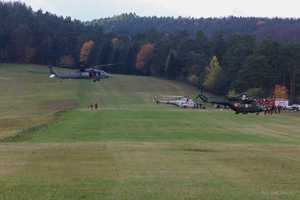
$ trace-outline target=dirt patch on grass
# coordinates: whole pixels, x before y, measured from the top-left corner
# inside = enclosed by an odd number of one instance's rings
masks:
[[[42,107],[47,110],[55,112],[60,112],[69,110],[74,108],[78,106],[78,102],[77,102],[74,100],[51,100],[53,101],[48,101],[44,103],[43,103]]]
[[[29,116],[25,117],[24,115],[24,117],[16,118],[0,118],[0,141],[5,139],[6,138],[15,136],[18,132],[22,132],[33,127],[43,124],[46,124],[53,119],[52,118],[51,116],[41,116],[37,117]]]
[[[5,119],[0,119],[0,130],[3,129],[10,129],[12,128],[24,126],[24,124],[29,123],[27,122],[25,123],[25,120],[20,118],[15,118],[7,119],[3,118]]]
[[[15,132],[21,129],[25,129],[29,127],[31,125],[29,124],[34,124],[34,123],[31,118],[26,119],[22,118],[3,118],[5,119],[0,119],[0,139],[1,139],[12,136]]]
[[[34,132],[44,129],[46,129],[48,128],[48,124],[42,124],[44,125],[40,125],[29,128],[16,133],[15,135],[8,137],[3,138],[0,142],[6,143],[17,142],[23,142],[31,139]]]
[[[42,121],[39,123],[33,124],[30,126],[24,127],[19,131],[18,131],[13,135],[9,135],[5,137],[0,138],[0,143],[5,143],[22,142],[30,140],[32,138],[33,134],[37,132],[37,131],[44,130],[48,129],[49,125],[56,122],[61,116],[63,113],[67,112],[66,110],[64,111],[60,111],[56,112],[48,118],[42,122]]]
[[[214,149],[202,148],[186,148],[182,150],[188,152],[192,152],[207,153],[214,153],[218,152],[218,151]]]
[[[46,110],[46,113],[52,112],[46,117],[41,117],[35,120],[31,118],[26,119],[22,118],[6,119],[0,119],[0,133],[6,133],[7,131],[14,130],[16,134],[6,134],[0,135],[0,141],[5,143],[10,142],[21,142],[29,140],[36,131],[43,129],[48,129],[49,124],[53,123],[60,117],[62,113],[66,112],[78,106],[77,102],[73,100],[56,100],[54,101],[50,101],[43,103],[42,108],[40,109]]]

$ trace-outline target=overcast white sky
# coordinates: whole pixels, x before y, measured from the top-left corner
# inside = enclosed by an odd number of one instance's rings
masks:
[[[32,7],[35,10],[40,9],[54,13],[58,15],[69,16],[83,20],[89,20],[116,15],[123,13],[134,12],[142,16],[150,16],[154,15],[161,16],[182,16],[207,17],[216,16],[216,17],[233,15],[238,16],[274,17],[300,17],[300,0],[21,0]]]

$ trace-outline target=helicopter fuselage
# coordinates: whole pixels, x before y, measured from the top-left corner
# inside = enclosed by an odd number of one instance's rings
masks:
[[[207,97],[201,94],[199,94],[198,97],[199,98],[203,100],[205,102],[217,105],[219,105],[227,107],[234,111],[235,111],[236,114],[243,114],[254,113],[258,114],[264,111],[264,108],[257,104],[255,100],[251,100],[237,97],[233,98],[229,98],[225,101],[209,101]]]
[[[255,103],[256,102],[251,103],[235,102],[231,102],[233,103],[229,103],[229,107],[237,113],[235,114],[241,114],[239,113],[243,114],[254,113],[260,114],[259,113],[264,111],[264,109],[260,106]]]
[[[91,77],[89,72],[71,72],[67,73],[62,73],[56,74],[56,77],[64,79],[90,79]]]
[[[49,67],[50,71],[50,78],[70,79],[90,79],[94,81],[94,82],[99,81],[102,79],[108,78],[109,76],[109,74],[102,70],[99,70],[90,68],[85,70],[86,71],[61,72],[55,72],[52,67]]]

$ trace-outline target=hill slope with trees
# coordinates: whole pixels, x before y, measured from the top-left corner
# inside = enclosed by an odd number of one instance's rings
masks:
[[[224,94],[252,90],[264,96],[271,96],[275,85],[283,85],[289,88],[290,97],[293,102],[300,91],[300,81],[299,77],[300,71],[300,20],[296,19],[240,18],[236,17],[218,18],[202,18],[140,17],[134,14],[125,14],[118,16],[86,22],[74,20],[69,17],[60,17],[42,10],[34,11],[24,4],[17,2],[8,3],[0,2],[0,63],[26,63],[59,65],[64,64],[77,66],[84,65],[94,65],[112,63],[122,63],[117,66],[108,70],[116,73],[148,75],[184,81],[199,87],[209,90],[214,93]]]

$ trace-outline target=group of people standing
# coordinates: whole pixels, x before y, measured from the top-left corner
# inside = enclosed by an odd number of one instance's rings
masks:
[[[275,99],[259,99],[258,101],[257,99],[257,104],[258,104],[266,109],[264,109],[264,114],[267,115],[280,114],[283,108],[282,107],[278,105],[279,106],[276,106],[275,101]]]

